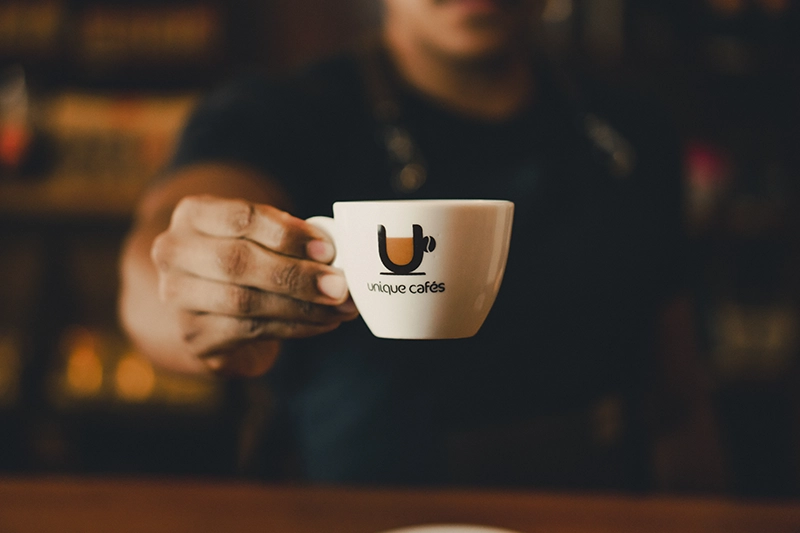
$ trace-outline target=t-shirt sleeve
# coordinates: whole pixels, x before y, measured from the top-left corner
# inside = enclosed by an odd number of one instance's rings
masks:
[[[232,162],[251,166],[263,172],[274,172],[277,163],[275,154],[280,152],[281,136],[277,133],[283,120],[280,109],[280,95],[278,90],[270,86],[266,80],[249,78],[230,82],[206,95],[192,112],[179,137],[175,151],[168,165],[168,170],[173,170],[192,164],[207,162]]]
[[[224,162],[247,166],[279,182],[292,200],[298,216],[321,211],[318,206],[308,204],[329,187],[327,164],[335,160],[342,142],[341,127],[348,127],[358,98],[356,79],[353,67],[343,59],[313,66],[295,76],[277,79],[256,75],[243,76],[208,93],[191,113],[180,135],[165,174],[188,165],[206,162]]]

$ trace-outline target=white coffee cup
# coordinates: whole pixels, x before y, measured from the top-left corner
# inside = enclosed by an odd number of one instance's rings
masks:
[[[314,217],[307,221],[330,234],[336,248],[335,266],[343,270],[351,296],[366,324],[376,337],[402,339],[437,339],[470,337],[476,334],[490,311],[500,287],[507,259],[512,224],[514,203],[502,200],[388,200],[339,202],[333,205],[334,218]]]

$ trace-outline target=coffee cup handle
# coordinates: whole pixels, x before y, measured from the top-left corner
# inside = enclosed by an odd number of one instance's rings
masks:
[[[335,221],[333,218],[325,216],[316,216],[306,219],[306,222],[314,226],[325,233],[331,240],[334,244],[334,247],[338,249],[336,238],[336,232]],[[339,260],[339,254],[337,252],[330,266],[340,267]]]

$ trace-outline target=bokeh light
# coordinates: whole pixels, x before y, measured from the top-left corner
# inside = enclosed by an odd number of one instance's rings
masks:
[[[138,354],[132,352],[125,355],[121,358],[117,366],[115,374],[115,389],[118,396],[122,399],[133,402],[142,402],[148,399],[153,393],[156,381],[156,376],[152,365]]]

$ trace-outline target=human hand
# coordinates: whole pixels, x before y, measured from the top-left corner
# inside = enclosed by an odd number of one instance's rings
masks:
[[[273,364],[278,354],[281,339],[308,337],[334,330],[341,322],[354,319],[357,315],[341,271],[328,265],[335,255],[333,246],[325,235],[309,224],[271,206],[209,196],[187,196],[174,209],[169,227],[154,240],[150,255],[157,268],[160,300],[177,312],[183,345],[192,355],[203,360],[210,369],[220,373],[251,376],[266,372]]]

